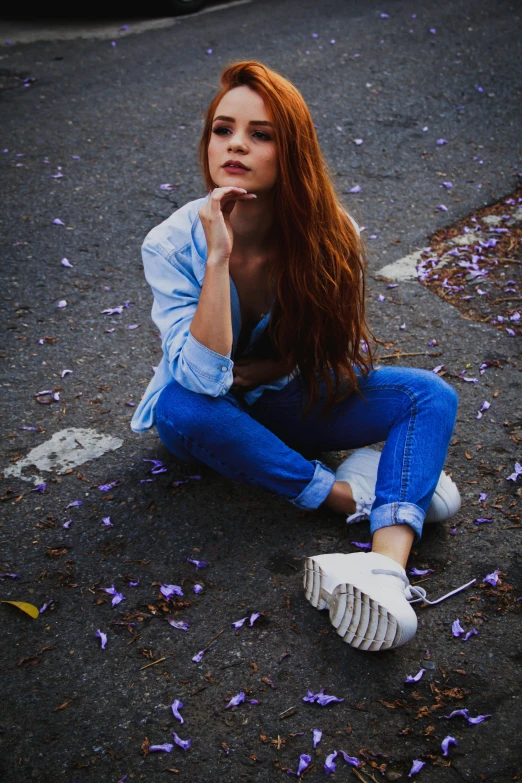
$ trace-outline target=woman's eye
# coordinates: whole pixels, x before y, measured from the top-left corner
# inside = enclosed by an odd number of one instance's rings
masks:
[[[228,135],[229,132],[231,132],[230,129],[225,126],[219,126],[213,129],[213,133],[217,135]],[[270,136],[264,132],[258,131],[254,131],[254,137],[258,138],[265,141],[270,141]]]
[[[223,135],[223,131],[228,132],[229,129],[223,126],[216,128],[214,128],[213,132],[219,135]]]

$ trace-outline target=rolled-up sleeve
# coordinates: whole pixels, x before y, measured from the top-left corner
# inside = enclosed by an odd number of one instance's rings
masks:
[[[198,305],[201,287],[194,275],[191,260],[190,244],[179,250],[170,251],[159,243],[153,243],[146,239],[142,247],[142,255],[145,275],[154,295],[151,317],[160,331],[163,352],[173,378],[188,390],[216,397],[226,395],[233,382],[231,351],[226,355],[219,354],[198,342],[190,332],[190,326]]]

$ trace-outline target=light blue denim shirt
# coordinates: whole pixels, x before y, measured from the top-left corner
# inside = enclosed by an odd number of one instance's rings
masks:
[[[216,397],[226,395],[233,383],[233,359],[241,330],[241,319],[239,295],[231,277],[230,284],[233,343],[231,351],[225,355],[219,354],[203,345],[194,338],[189,329],[197,308],[206,269],[207,243],[198,210],[209,198],[210,193],[206,197],[189,202],[148,233],[142,246],[142,255],[145,275],[154,295],[151,316],[160,332],[162,344],[162,358],[129,424],[134,432],[144,432],[155,424],[155,407],[161,391],[174,379],[188,390]],[[249,405],[253,404],[266,389],[280,390],[297,374],[297,370],[291,374],[266,385],[261,385],[244,394],[243,400]],[[253,329],[245,355],[250,351],[267,328],[272,313],[272,308]]]

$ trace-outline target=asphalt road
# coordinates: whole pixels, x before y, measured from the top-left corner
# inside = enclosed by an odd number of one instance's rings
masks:
[[[520,340],[469,319],[414,280],[401,283],[384,306],[376,296],[389,293],[377,270],[427,245],[431,233],[513,192],[521,178],[520,9],[514,2],[398,0],[369,1],[257,0],[147,31],[109,39],[43,41],[0,46],[2,226],[2,506],[0,565],[0,584],[1,598],[50,606],[34,621],[10,605],[1,604],[0,780],[79,783],[175,779],[192,782],[287,779],[285,768],[297,770],[301,753],[312,756],[307,779],[322,779],[326,756],[341,748],[364,763],[357,774],[338,756],[334,780],[407,780],[414,759],[425,761],[418,780],[509,783],[522,777],[520,699],[522,576],[519,514],[521,481],[506,481],[521,453]],[[242,58],[259,59],[296,83],[312,110],[321,144],[343,199],[369,236],[369,319],[377,337],[407,354],[402,363],[429,369],[443,362],[460,398],[458,419],[446,466],[460,487],[464,503],[453,524],[429,529],[411,556],[411,567],[435,569],[421,583],[435,598],[476,577],[475,586],[435,607],[418,607],[419,630],[410,645],[384,654],[361,654],[342,642],[323,615],[304,601],[301,585],[304,557],[322,552],[357,551],[350,541],[369,541],[367,524],[350,527],[329,511],[302,512],[284,500],[175,460],[154,432],[132,434],[128,423],[160,357],[160,343],[149,313],[153,297],[143,275],[139,249],[145,234],[177,207],[205,194],[195,157],[204,110],[215,91],[223,64]],[[31,450],[68,428],[87,428],[99,438],[101,454],[66,473],[29,467],[14,475]],[[143,754],[142,745],[172,742],[172,731],[193,741],[190,750]],[[161,583],[183,585],[185,604],[165,606],[158,589]],[[308,691],[323,688],[345,701],[324,707],[302,701]],[[441,717],[460,707],[490,718],[477,725]],[[455,619],[479,633],[465,642],[450,633]],[[230,698],[241,691],[260,702],[224,710]],[[235,632],[231,623],[256,611],[261,618]],[[443,757],[440,742],[450,733],[459,742]],[[170,704],[181,699],[184,725],[173,717]],[[110,585],[125,595],[125,602],[111,607]],[[151,459],[163,460],[168,472],[151,475]],[[497,569],[501,572],[497,590],[482,581]],[[187,632],[169,626],[166,617],[191,623]],[[334,467],[345,454],[331,453],[319,457]],[[414,687],[403,682],[422,668],[426,673]],[[475,415],[486,398],[493,406],[479,421]],[[190,659],[216,637],[200,664]],[[466,368],[479,383],[464,383],[457,374]],[[321,743],[313,750],[312,728],[323,731]],[[120,316],[100,312],[129,302]],[[186,557],[210,563],[198,572]],[[455,184],[450,194],[440,187],[447,178]],[[97,628],[109,637],[102,651]],[[491,524],[473,524],[479,516],[494,519]],[[479,375],[486,358],[497,362]],[[428,343],[437,339],[437,359]],[[97,487],[118,481],[109,492]]]

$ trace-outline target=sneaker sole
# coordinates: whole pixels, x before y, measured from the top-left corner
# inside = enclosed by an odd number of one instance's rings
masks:
[[[303,583],[306,598],[313,607],[319,610],[323,610],[328,608],[328,602],[331,598],[331,594],[324,590],[323,584],[325,575],[320,565],[316,562],[313,557],[307,557],[305,564],[305,569]]]
[[[337,633],[345,642],[358,649],[369,651],[377,651],[384,650],[400,645],[401,630],[396,618],[380,604],[358,588],[350,584],[337,585],[332,595],[330,602],[330,620]]]

